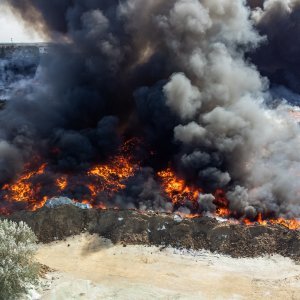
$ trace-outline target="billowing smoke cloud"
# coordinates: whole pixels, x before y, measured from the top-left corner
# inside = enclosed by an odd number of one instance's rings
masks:
[[[259,213],[300,217],[299,195],[300,151],[300,127],[288,117],[287,106],[281,105],[272,110],[265,105],[265,98],[268,93],[268,81],[245,56],[258,47],[263,51],[265,40],[254,27],[250,9],[245,1],[235,0],[181,0],[73,1],[10,0],[9,4],[29,21],[32,15],[37,15],[36,22],[43,22],[52,38],[63,36],[67,42],[54,47],[41,63],[40,85],[21,97],[12,99],[0,116],[1,139],[15,148],[24,161],[36,151],[55,166],[67,170],[86,168],[94,162],[103,160],[116,151],[122,136],[141,136],[156,154],[156,158],[145,162],[145,167],[157,169],[170,163],[188,181],[211,193],[217,188],[226,189],[231,208],[238,215],[254,216]],[[164,207],[162,200],[155,191],[159,189],[154,179],[152,169],[144,169],[127,189],[127,194],[119,202],[128,201],[136,207],[149,208]],[[283,4],[278,1],[267,1],[264,10],[257,10],[254,17],[258,30],[271,36],[268,48],[279,34],[276,21],[282,32],[291,12],[288,5],[296,6],[296,0],[285,5],[286,13],[276,9],[275,20],[269,17],[269,11]],[[208,194],[199,199],[199,207],[211,211],[215,209],[213,195]],[[298,71],[276,57],[263,55],[296,76]],[[9,169],[16,159],[9,159],[0,171]],[[259,51],[254,59],[263,71]],[[266,69],[265,75],[274,74]],[[288,41],[283,46],[295,43]],[[273,30],[270,22],[276,24]],[[252,8],[259,4],[252,3]],[[269,31],[274,30],[273,36]]]

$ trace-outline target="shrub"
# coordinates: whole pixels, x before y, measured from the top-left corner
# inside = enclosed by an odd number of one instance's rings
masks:
[[[0,299],[10,300],[11,299],[18,299],[22,295],[27,293],[30,286],[37,284],[38,280],[38,271],[39,273],[38,265],[34,261],[34,256],[37,248],[36,243],[36,237],[30,228],[25,223],[21,222],[18,224],[7,220],[1,221],[0,219]]]

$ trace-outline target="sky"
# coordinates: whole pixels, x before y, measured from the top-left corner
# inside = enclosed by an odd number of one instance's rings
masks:
[[[18,43],[29,43],[42,42],[43,38],[37,33],[32,30],[33,29],[29,30],[23,22],[15,17],[11,11],[6,7],[2,4],[0,4],[0,43],[10,43],[13,39],[13,42]]]

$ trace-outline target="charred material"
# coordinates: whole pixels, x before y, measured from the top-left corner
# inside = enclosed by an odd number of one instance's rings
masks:
[[[63,239],[84,232],[88,232],[92,234],[98,234],[103,237],[110,239],[115,243],[169,246],[180,248],[189,248],[197,250],[204,249],[236,257],[255,257],[263,255],[278,254],[288,257],[298,261],[300,257],[300,232],[290,230],[279,225],[257,225],[247,226],[239,224],[221,223],[214,219],[207,217],[188,219],[177,218],[172,214],[148,212],[144,213],[133,210],[83,210],[74,206],[64,206],[51,209],[45,207],[35,212],[19,212],[8,217],[15,221],[25,221],[34,231],[38,237],[39,241],[45,243]]]

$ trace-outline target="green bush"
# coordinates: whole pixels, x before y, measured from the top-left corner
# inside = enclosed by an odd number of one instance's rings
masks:
[[[34,261],[34,256],[37,249],[36,241],[37,241],[36,237],[30,228],[25,223],[21,222],[19,224],[6,220],[0,222],[0,299],[3,300],[17,299],[28,292],[29,287],[38,283],[38,274],[39,270],[38,265]]]

